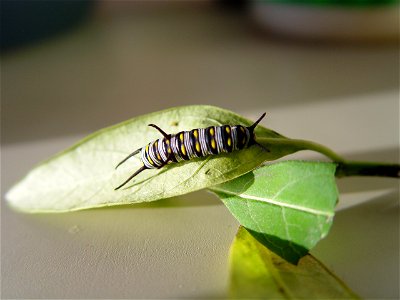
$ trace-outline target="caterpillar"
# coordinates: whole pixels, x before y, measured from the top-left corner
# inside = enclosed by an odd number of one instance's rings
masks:
[[[204,128],[193,129],[189,131],[182,131],[175,134],[167,134],[155,124],[147,125],[156,129],[161,133],[163,137],[151,142],[145,146],[134,151],[116,165],[116,169],[134,155],[140,153],[143,166],[136,171],[124,182],[115,189],[116,191],[127,184],[130,180],[143,171],[147,169],[158,169],[168,164],[196,158],[211,155],[217,155],[221,153],[228,153],[247,148],[253,145],[258,145],[267,151],[269,150],[255,141],[254,129],[265,116],[264,112],[262,115],[255,123],[248,127],[240,125],[232,125],[212,126]]]

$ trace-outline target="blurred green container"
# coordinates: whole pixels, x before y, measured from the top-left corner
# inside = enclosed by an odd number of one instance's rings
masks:
[[[354,41],[397,41],[399,36],[399,0],[285,0],[253,0],[251,7],[251,12],[258,25],[272,33],[296,38],[329,41],[343,40]]]
[[[9,50],[31,44],[37,43],[43,40],[63,33],[79,25],[88,16],[94,5],[95,0],[1,0],[0,19],[1,23],[0,30],[0,50]]]

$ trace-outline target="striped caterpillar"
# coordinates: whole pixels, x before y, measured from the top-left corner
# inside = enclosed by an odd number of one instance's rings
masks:
[[[267,151],[264,147],[256,142],[255,138],[254,129],[265,116],[265,112],[255,123],[248,127],[240,125],[232,125],[212,126],[205,128],[193,129],[189,131],[182,131],[175,134],[168,134],[156,125],[150,123],[149,126],[153,127],[159,131],[163,137],[151,142],[144,147],[136,150],[121,161],[116,167],[117,168],[131,157],[140,153],[143,166],[131,175],[128,179],[114,190],[117,190],[124,186],[133,178],[141,172],[147,169],[161,168],[168,164],[210,155],[217,155],[224,152],[227,153],[247,148],[253,145],[258,145]]]

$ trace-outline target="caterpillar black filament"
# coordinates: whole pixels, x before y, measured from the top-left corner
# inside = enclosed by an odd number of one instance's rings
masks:
[[[149,126],[156,128],[163,136],[163,137],[148,144],[144,147],[138,149],[129,155],[119,163],[116,167],[117,168],[131,157],[140,153],[143,166],[134,173],[124,182],[114,190],[118,190],[130,181],[134,177],[144,170],[148,169],[161,168],[170,163],[211,155],[216,155],[222,153],[228,153],[250,147],[253,145],[258,145],[265,149],[262,145],[258,144],[255,139],[254,129],[267,113],[264,113],[254,124],[248,127],[240,125],[232,125],[213,126],[186,131],[182,131],[175,134],[168,134],[156,125],[150,123]]]

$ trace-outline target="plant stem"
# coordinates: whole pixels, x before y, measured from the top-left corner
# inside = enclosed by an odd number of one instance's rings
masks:
[[[375,176],[400,178],[400,164],[393,164],[370,162],[366,162],[348,161],[343,158],[330,149],[320,144],[305,140],[282,138],[258,138],[256,141],[267,148],[272,147],[279,147],[277,148],[288,147],[297,151],[304,150],[309,150],[321,153],[332,160],[335,163],[337,163],[337,167],[335,177],[357,176]]]
[[[387,177],[400,178],[400,165],[396,164],[389,164],[369,162],[364,162],[348,161],[346,162],[342,162],[338,164],[335,175],[336,177],[355,176],[376,176]]]

